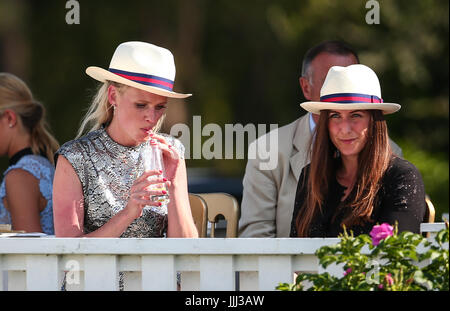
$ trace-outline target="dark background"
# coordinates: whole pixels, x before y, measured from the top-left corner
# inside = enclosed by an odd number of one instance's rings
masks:
[[[202,117],[202,126],[211,123],[218,124],[223,129],[225,124],[267,124],[276,123],[280,127],[291,122],[306,112],[298,106],[304,99],[298,84],[302,57],[308,48],[324,40],[339,39],[347,41],[358,51],[361,62],[374,69],[380,79],[384,101],[402,104],[400,112],[387,117],[391,136],[402,148],[405,158],[416,165],[424,178],[426,190],[437,209],[437,221],[441,221],[441,213],[448,213],[449,199],[448,135],[449,77],[449,2],[445,0],[380,0],[380,24],[366,24],[366,15],[370,8],[365,7],[367,1],[355,0],[340,1],[320,0],[279,0],[275,1],[199,0],[132,1],[80,0],[80,24],[67,25],[66,14],[71,10],[65,8],[66,0],[0,0],[0,70],[14,73],[28,83],[36,98],[46,106],[51,129],[60,143],[73,139],[98,83],[83,72],[90,64],[107,68],[114,50],[121,42],[137,40],[150,42],[170,49],[174,53],[177,70],[175,91],[195,94],[190,99],[171,101],[163,131],[168,132],[173,124],[184,123],[192,128],[193,115]],[[229,192],[240,198],[246,159],[187,160],[190,190],[194,192],[221,191]],[[7,167],[7,159],[0,160],[0,173]]]

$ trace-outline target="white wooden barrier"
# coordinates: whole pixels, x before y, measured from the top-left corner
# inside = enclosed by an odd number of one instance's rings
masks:
[[[119,289],[119,274],[123,274],[124,290],[132,290],[173,291],[177,290],[177,274],[181,272],[181,290],[219,290],[232,291],[236,290],[271,291],[281,282],[293,283],[294,271],[320,272],[318,260],[314,254],[319,247],[338,243],[338,238],[277,238],[231,239],[227,238],[181,239],[170,238],[166,239],[72,238],[37,237],[0,237],[0,290],[42,290],[59,291],[64,282],[67,290],[104,290],[111,291]],[[422,229],[436,233],[444,224],[436,224]],[[341,273],[338,268],[334,273]],[[239,276],[236,281],[236,271]]]

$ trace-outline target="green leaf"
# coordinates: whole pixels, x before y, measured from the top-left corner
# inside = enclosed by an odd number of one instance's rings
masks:
[[[431,290],[433,287],[433,283],[425,277],[422,271],[420,270],[419,270],[414,273],[414,281],[429,290]]]
[[[442,230],[438,232],[435,238],[435,239],[438,243],[442,243],[447,241],[449,240],[448,235],[449,237],[449,230],[447,229],[442,229]]]
[[[291,285],[287,283],[279,283],[279,285],[275,288],[276,290],[285,291],[290,291],[291,289]]]

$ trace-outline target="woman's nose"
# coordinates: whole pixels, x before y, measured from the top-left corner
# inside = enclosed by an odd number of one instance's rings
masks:
[[[342,121],[340,125],[341,132],[345,133],[349,133],[351,130],[351,125],[349,120],[342,120]]]
[[[146,109],[144,116],[145,120],[149,122],[153,122],[157,121],[154,119],[156,119],[156,115],[153,109],[149,108],[151,109]]]

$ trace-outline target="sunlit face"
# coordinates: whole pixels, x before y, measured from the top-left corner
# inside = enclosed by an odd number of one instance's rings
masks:
[[[111,129],[110,134],[114,140],[123,145],[128,146],[135,146],[149,139],[149,135],[159,120],[164,114],[167,106],[167,97],[162,96],[151,93],[132,87],[127,87],[123,88],[119,91],[116,87],[110,86],[108,95],[110,103],[116,107],[114,113],[113,119],[110,126]]]
[[[330,110],[328,114],[328,126],[330,138],[333,143],[340,152],[342,157],[349,157],[356,156],[356,158],[366,144],[367,140],[368,130],[371,117],[370,112],[366,110],[337,110],[339,111]]]

